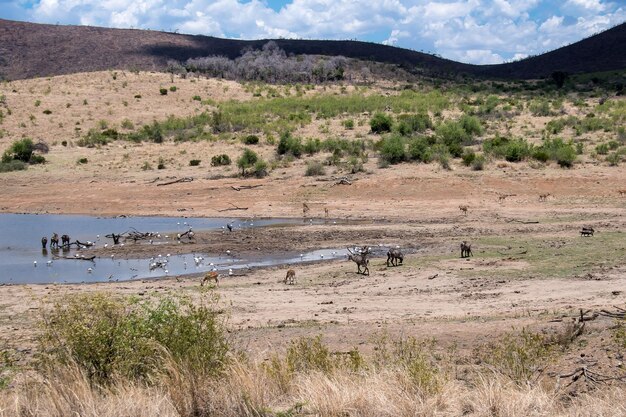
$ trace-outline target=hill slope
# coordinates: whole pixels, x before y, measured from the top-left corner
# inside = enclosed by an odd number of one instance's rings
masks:
[[[266,40],[244,41],[143,30],[116,29],[82,26],[60,26],[11,21],[0,19],[0,73],[9,79],[18,79],[111,69],[135,68],[145,70],[163,69],[168,59],[183,61],[192,57],[215,55],[223,55],[234,59],[245,46],[260,47]],[[554,71],[561,70],[573,73],[603,71],[626,68],[626,23],[576,43],[542,55],[513,63],[481,66],[465,64],[414,51],[371,43],[354,41],[276,40],[280,47],[293,54],[340,55],[348,57],[397,64],[409,70],[420,69],[432,74],[466,74],[496,78],[515,78],[524,79],[545,77]]]

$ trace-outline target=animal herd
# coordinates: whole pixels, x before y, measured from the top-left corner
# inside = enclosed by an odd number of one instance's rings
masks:
[[[59,249],[59,237],[57,233],[53,233],[50,239],[50,249]],[[65,249],[69,248],[70,244],[70,236],[64,233],[61,237],[61,247]],[[46,249],[49,240],[45,236],[41,238],[42,249]]]

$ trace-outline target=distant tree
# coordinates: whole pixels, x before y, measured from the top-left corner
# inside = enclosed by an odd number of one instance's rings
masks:
[[[242,169],[242,176],[246,176],[246,169],[251,167],[255,165],[259,159],[257,154],[251,149],[245,148],[243,153],[237,161],[237,166]]]

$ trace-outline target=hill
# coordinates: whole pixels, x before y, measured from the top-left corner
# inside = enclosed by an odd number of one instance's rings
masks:
[[[163,69],[169,59],[182,61],[193,57],[221,55],[235,59],[246,46],[259,47],[268,40],[244,41],[143,30],[117,29],[83,26],[66,26],[28,23],[0,19],[0,74],[9,79],[19,79],[112,69],[131,69],[154,70]],[[396,64],[410,71],[425,72],[432,75],[463,74],[492,78],[519,79],[543,78],[558,70],[573,73],[582,73],[613,70],[626,68],[626,22],[602,33],[548,53],[512,63],[493,65],[475,65],[465,64],[410,50],[377,44],[357,41],[277,40],[280,47],[292,54],[342,55],[347,57]]]

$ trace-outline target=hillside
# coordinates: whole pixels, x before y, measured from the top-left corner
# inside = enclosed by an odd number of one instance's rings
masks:
[[[112,69],[130,69],[155,70],[164,68],[167,61],[171,59],[182,61],[192,57],[219,55],[236,58],[246,46],[259,47],[267,40],[245,41],[142,30],[116,29],[82,26],[64,26],[0,20],[0,74],[9,79],[19,79]],[[410,50],[366,42],[344,41],[276,40],[280,47],[292,54],[342,55],[347,57],[396,64],[411,71],[426,72],[433,75],[454,74],[465,74],[495,78],[521,79],[542,78],[557,70],[578,73],[605,71],[626,68],[626,23],[592,37],[548,53],[513,63],[481,66],[465,64]]]

